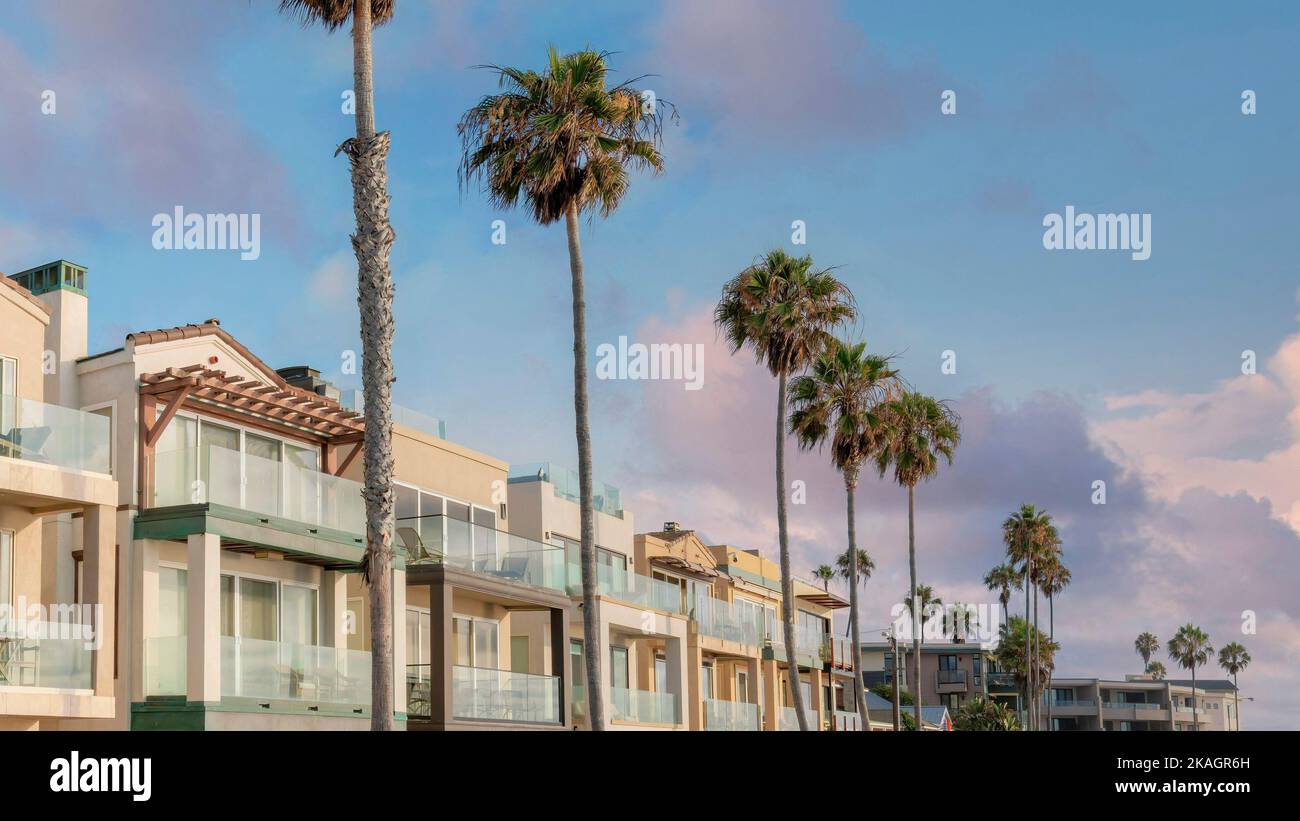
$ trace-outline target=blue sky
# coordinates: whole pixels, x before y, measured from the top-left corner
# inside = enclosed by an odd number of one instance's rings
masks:
[[[615,217],[584,225],[591,344],[617,340],[709,343],[714,388],[700,392],[736,411],[723,425],[752,433],[753,469],[703,422],[710,409],[685,404],[677,386],[598,382],[592,386],[598,472],[633,495],[640,524],[686,518],[719,540],[765,542],[770,490],[771,387],[717,350],[706,317],[723,281],[770,247],[784,246],[836,267],[856,294],[870,347],[900,354],[905,373],[918,388],[954,400],[971,421],[975,453],[1013,452],[1028,435],[1079,446],[1034,474],[1014,461],[956,474],[934,491],[960,509],[935,529],[972,559],[932,564],[927,574],[964,593],[996,558],[997,520],[1020,501],[1011,487],[1049,487],[1075,456],[1082,472],[1065,484],[1086,489],[1099,470],[1133,491],[1132,520],[1100,526],[1065,497],[1056,505],[1090,550],[1159,551],[1188,536],[1186,492],[1204,490],[1273,535],[1279,556],[1295,558],[1296,499],[1270,473],[1296,440],[1288,372],[1264,373],[1265,392],[1232,404],[1243,348],[1285,365],[1297,318],[1294,215],[1297,210],[1300,12],[1287,3],[1254,3],[1248,13],[1211,3],[1095,3],[1051,9],[960,3],[909,4],[732,2],[611,4],[402,1],[396,19],[374,37],[378,127],[393,131],[390,173],[397,310],[397,402],[446,418],[450,438],[512,461],[573,461],[568,273],[563,229],[492,211],[478,191],[458,188],[456,119],[494,84],[477,63],[540,66],[546,45],[608,49],[620,77],[654,74],[641,84],[677,106],[681,120],[665,128],[666,173],[638,179]],[[303,29],[276,13],[271,0],[186,5],[117,17],[90,3],[7,4],[0,35],[0,133],[14,149],[0,157],[0,270],[11,272],[62,256],[89,266],[93,350],[119,346],[126,332],[218,317],[231,332],[275,365],[309,363],[346,387],[340,352],[359,348],[348,234],[353,228],[346,163],[332,153],[353,127],[339,100],[352,81],[348,33]],[[262,258],[246,263],[230,252],[155,252],[150,218],[181,203],[187,210],[262,213]],[[1120,252],[1044,251],[1042,217],[1072,204],[1080,211],[1151,213],[1153,255],[1141,263]],[[889,586],[897,587],[897,499],[879,486],[864,517]],[[842,529],[833,476],[821,473],[826,502],[798,527],[796,549],[811,564]],[[1132,641],[1079,634],[1071,670],[1116,675]],[[1272,657],[1278,676],[1300,653],[1294,605],[1267,599],[1277,616]],[[1143,621],[1187,619],[1165,612],[1209,583],[1206,566],[1189,558],[1189,576]],[[1221,635],[1258,594],[1250,575],[1216,616]],[[1181,471],[1193,455],[1246,463]],[[793,219],[807,221],[808,245],[789,246]],[[1160,515],[1173,522],[1155,537],[1137,519]],[[507,245],[490,244],[491,221],[507,220]],[[57,114],[40,114],[41,90],[58,92]],[[957,351],[957,374],[940,375],[940,353]],[[1258,114],[1241,114],[1242,89],[1258,93]],[[957,115],[940,114],[942,90],[957,92]],[[1006,481],[996,501],[965,490]]]

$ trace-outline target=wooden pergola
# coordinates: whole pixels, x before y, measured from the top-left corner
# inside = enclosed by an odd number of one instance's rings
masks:
[[[321,448],[324,472],[340,477],[361,453],[364,436],[364,420],[360,414],[342,407],[337,401],[282,383],[271,383],[235,376],[197,364],[140,376],[140,498],[142,507],[148,505],[153,486],[153,458],[157,442],[178,411],[185,409],[314,444]],[[353,446],[340,462],[339,448]]]

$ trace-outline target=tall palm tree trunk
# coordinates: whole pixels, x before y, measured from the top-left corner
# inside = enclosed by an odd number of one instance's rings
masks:
[[[364,414],[366,431],[363,444],[364,490],[367,548],[364,558],[372,633],[372,731],[393,730],[394,714],[393,624],[391,566],[394,498],[392,486],[391,407],[393,315],[390,255],[394,234],[388,220],[389,199],[385,164],[390,142],[389,132],[374,132],[370,2],[356,2],[353,14],[353,34],[356,137],[345,141],[335,153],[344,153],[349,160],[357,231],[351,239],[358,264],[358,298],[363,355]]]
[[[1239,691],[1237,677],[1237,673],[1233,672],[1234,696],[1234,707],[1235,719],[1234,723],[1236,732],[1240,730],[1239,699]]]
[[[900,681],[900,675],[905,668],[903,661],[900,657],[896,633],[892,638],[893,660],[892,680],[893,690],[893,700],[892,709],[893,729],[896,733],[901,730]]]
[[[1049,670],[1047,676],[1046,690],[1047,696],[1047,729],[1052,731],[1053,711],[1052,682],[1053,670]],[[1049,642],[1054,641],[1054,596],[1049,594],[1047,597],[1049,608]]]
[[[853,689],[855,702],[860,721],[860,730],[870,729],[865,691],[860,668],[860,645],[858,574],[858,554],[856,543],[855,507],[856,469],[846,477],[846,484],[850,578],[850,619],[853,666]]]
[[[1199,733],[1198,700],[1196,692],[1196,666],[1194,662],[1191,667],[1193,686],[1193,705],[1194,731]]]
[[[1025,661],[1026,702],[1025,706],[1026,716],[1025,730],[1030,731],[1034,730],[1033,721],[1034,710],[1033,687],[1033,664],[1031,664],[1030,617],[1030,607],[1029,603],[1030,587],[1029,576],[1032,571],[1032,555],[1027,560],[1027,569],[1024,581],[1025,585],[1025,620],[1026,628],[1024,653]]]
[[[601,686],[601,646],[600,625],[596,610],[596,591],[597,585],[594,538],[594,518],[591,439],[589,426],[586,361],[587,347],[585,320],[585,292],[582,255],[580,246],[578,205],[574,200],[566,211],[566,224],[572,283],[575,420],[580,490],[580,561],[583,605],[584,653],[589,724],[593,731],[604,731],[603,694]]]
[[[1041,657],[1038,624],[1038,601],[1039,595],[1038,584],[1033,584],[1033,628],[1031,634],[1033,643],[1032,658],[1034,663],[1035,685],[1035,730],[1041,730],[1041,705],[1042,689],[1039,678],[1039,664]]]
[[[917,577],[914,516],[915,506],[915,492],[914,485],[908,485],[909,564],[910,574],[910,592],[912,605],[913,647],[913,680],[910,688],[914,697],[914,712],[915,728],[919,733],[922,729],[921,706],[921,655],[920,651],[921,639],[921,605],[917,596]]]
[[[808,731],[809,723],[804,713],[794,638],[794,620],[795,602],[788,544],[784,457],[786,433],[787,391],[787,371],[783,368],[778,377],[778,407],[776,431],[776,473],[779,553],[783,602],[782,617],[791,695],[800,731]]]

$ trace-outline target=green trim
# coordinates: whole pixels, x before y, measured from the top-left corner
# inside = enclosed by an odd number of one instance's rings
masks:
[[[292,554],[346,565],[358,570],[365,551],[365,536],[213,503],[207,503],[144,509],[133,519],[133,539],[179,540],[195,534],[212,533],[228,540]],[[391,562],[394,569],[405,570],[405,560],[400,551],[395,551]]]
[[[261,701],[254,699],[231,699],[214,703],[188,702],[184,696],[150,696],[143,702],[132,702],[130,709],[131,713],[130,730],[174,730],[201,731],[206,729],[206,716],[210,713],[235,713],[265,715],[292,716],[307,718],[343,718],[369,721],[370,709],[364,706],[359,713],[345,707],[334,708],[324,705],[314,705],[303,702],[279,701]],[[408,723],[407,713],[394,713],[394,721]],[[312,706],[319,706],[318,710],[308,709]]]

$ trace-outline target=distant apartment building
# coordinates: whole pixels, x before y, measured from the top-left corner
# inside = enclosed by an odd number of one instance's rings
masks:
[[[898,645],[903,660],[899,677],[900,689],[919,699],[921,706],[943,706],[953,715],[965,703],[977,697],[1006,701],[1013,709],[1018,708],[1019,698],[1013,677],[998,670],[991,650],[982,644],[946,641],[930,641],[921,645],[920,682],[911,682],[913,674],[912,649],[910,643],[899,640]],[[864,683],[868,690],[879,684],[892,685],[896,665],[890,642],[862,642],[861,648]]]
[[[1147,676],[1130,675],[1123,680],[1088,678],[1054,677],[1044,698],[1043,722],[1053,730],[1156,731],[1223,731],[1238,728],[1240,700],[1232,682],[1224,680],[1198,680],[1194,688],[1190,680],[1154,680]]]

